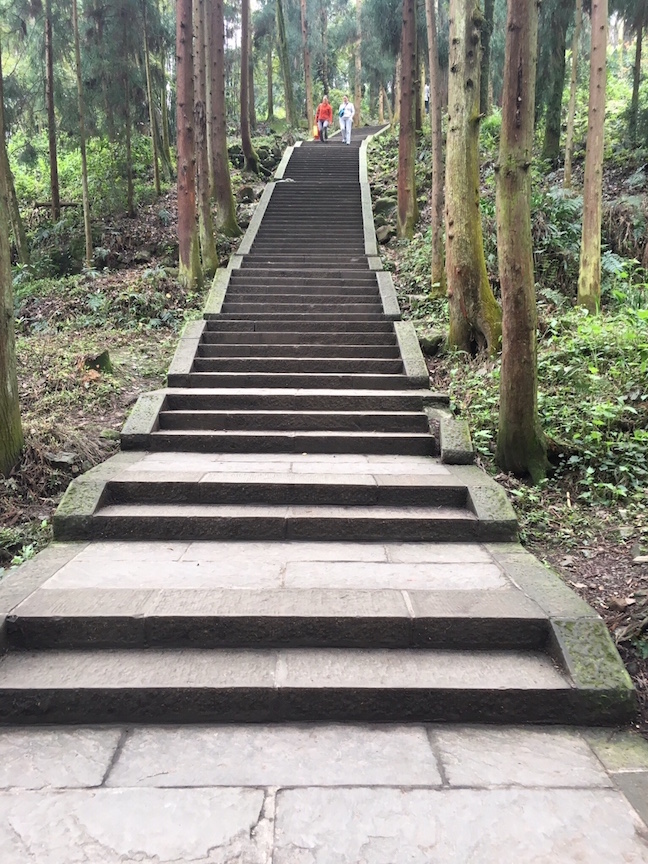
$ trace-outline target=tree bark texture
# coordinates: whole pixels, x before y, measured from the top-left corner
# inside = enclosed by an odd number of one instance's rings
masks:
[[[479,201],[479,134],[480,112],[479,98],[480,52],[480,28],[482,20],[476,0],[450,0],[449,106],[446,157],[446,270],[450,319],[448,345],[473,355],[479,352],[493,354],[498,350],[501,336],[501,312],[489,284],[485,261]]]
[[[636,45],[635,52],[635,58],[633,70],[633,86],[630,110],[629,123],[629,136],[632,144],[636,145],[639,96],[639,90],[641,78],[641,66],[642,52],[643,32],[648,6],[648,0],[638,0],[635,22]]]
[[[568,27],[573,15],[573,0],[564,0],[554,5],[551,17],[551,45],[549,55],[549,85],[545,121],[545,131],[542,158],[554,163],[559,159],[562,116],[562,100],[564,85],[566,62],[566,40]]]
[[[309,135],[313,127],[314,123],[311,62],[308,32],[307,9],[306,0],[300,0],[301,12],[301,22],[302,44],[304,68],[306,104],[306,113]]]
[[[502,299],[502,348],[499,425],[496,459],[502,470],[529,476],[536,482],[545,476],[547,467],[546,448],[538,420],[537,399],[537,321],[530,208],[531,194],[530,169],[532,160],[538,25],[538,0],[509,0],[502,101],[502,121],[499,159],[497,167],[497,235],[499,271]]]
[[[361,55],[362,43],[361,20],[361,8],[362,0],[356,0],[356,39],[354,45],[354,112],[353,125],[359,127],[361,123],[362,83],[362,68]]]
[[[4,97],[1,46],[0,47],[0,154],[2,185],[0,189],[0,193],[5,195],[7,217],[12,231],[18,258],[21,264],[28,264],[30,259],[29,249],[22,219],[20,212],[6,146],[6,130],[4,114]]]
[[[257,125],[254,82],[254,70],[253,39],[251,20],[248,32],[248,65],[249,69],[248,88],[248,104],[250,128],[254,131]]]
[[[416,74],[416,0],[403,0],[402,15],[401,48],[400,124],[399,131],[399,150],[397,184],[397,232],[399,237],[412,238],[418,215],[415,178],[416,148],[415,119],[414,113],[416,94],[415,78]]]
[[[393,93],[394,97],[393,104],[393,113],[391,119],[391,124],[392,128],[399,124],[400,120],[401,102],[402,65],[402,58],[400,50],[396,62]]]
[[[136,214],[135,208],[134,197],[133,165],[132,156],[131,116],[130,103],[130,82],[127,68],[126,68],[123,81],[124,95],[124,119],[126,154],[127,194],[127,213],[130,218],[134,218]]]
[[[435,0],[426,0],[426,16],[428,43],[430,78],[430,102],[429,107],[430,115],[432,175],[431,198],[431,297],[444,297],[447,290],[445,268],[444,241],[444,216],[443,212],[444,194],[443,145],[442,120],[442,89],[440,85],[440,72],[438,56],[438,45]]]
[[[292,79],[285,24],[285,20],[283,10],[282,0],[276,0],[277,38],[280,62],[284,84],[284,90],[286,121],[289,127],[294,127],[296,124],[296,117]]]
[[[567,119],[564,174],[564,188],[570,189],[572,180],[572,166],[574,143],[574,133],[576,106],[576,100],[578,69],[578,60],[582,22],[582,0],[576,0],[575,18],[572,39],[570,85],[570,90]]]
[[[205,0],[193,0],[194,60],[194,112],[197,194],[199,234],[203,275],[211,278],[219,266],[211,210],[207,137],[206,83],[205,12]]]
[[[142,4],[144,47],[144,55],[147,95],[147,100],[148,104],[153,166],[154,186],[156,195],[160,196],[161,192],[158,149],[157,145],[156,126],[156,122],[151,73],[147,15],[146,6],[147,0],[143,0]]]
[[[242,146],[244,157],[244,170],[259,174],[259,169],[258,157],[253,147],[250,134],[249,111],[249,42],[250,8],[249,0],[242,0],[241,7],[241,68],[240,91],[240,119]]]
[[[48,123],[48,140],[50,171],[50,188],[52,221],[57,222],[61,215],[58,171],[56,122],[54,100],[54,81],[51,0],[45,0],[44,8],[45,20],[45,69],[46,73],[45,94]]]
[[[176,18],[176,64],[178,177],[177,182],[178,215],[179,267],[178,281],[185,287],[191,289],[202,283],[198,230],[196,219],[196,194],[194,124],[193,41],[193,27],[192,0],[178,0]]]
[[[385,94],[383,84],[380,85],[378,100],[378,118],[379,124],[384,124],[384,110]]]
[[[272,39],[268,37],[267,58],[267,122],[274,120],[273,82],[273,46]]]
[[[75,54],[75,63],[79,118],[79,130],[82,176],[82,191],[85,239],[85,265],[90,270],[93,260],[93,248],[91,226],[90,204],[89,197],[86,146],[85,112],[81,65],[77,0],[72,0],[72,12]]]
[[[8,202],[6,193],[8,179],[5,173],[8,166],[8,161],[0,160],[0,476],[7,476],[18,461],[23,444],[23,437],[21,424],[15,348],[14,315],[10,250],[8,230]],[[6,152],[3,128],[0,150]]]
[[[489,88],[490,80],[490,69],[491,39],[493,31],[494,11],[494,0],[484,0],[484,20],[481,31],[482,54],[480,76],[480,113],[484,116],[490,115],[490,92]]]
[[[583,219],[577,303],[586,307],[591,313],[597,312],[600,306],[601,282],[601,230],[602,208],[602,171],[604,147],[604,136],[607,32],[608,26],[608,0],[591,0],[591,43],[588,121],[583,198]]]

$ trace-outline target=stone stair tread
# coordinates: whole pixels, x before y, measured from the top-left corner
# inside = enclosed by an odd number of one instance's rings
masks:
[[[361,505],[340,506],[330,505],[273,505],[251,504],[238,505],[176,504],[109,504],[97,510],[97,515],[106,516],[182,517],[188,519],[202,517],[233,519],[265,518],[272,519],[342,519],[350,521],[362,519],[401,521],[414,520],[426,520],[435,521],[449,519],[476,523],[477,517],[469,511],[460,508],[444,507]]]
[[[422,440],[431,440],[429,433],[403,432],[384,432],[372,430],[362,430],[358,431],[350,430],[294,430],[290,429],[284,430],[254,430],[233,429],[227,431],[227,436],[232,438],[241,437],[257,437],[261,439],[267,439],[269,435],[285,438],[319,438],[323,435],[334,438],[357,438],[399,440],[418,438]],[[206,430],[178,429],[165,429],[160,432],[154,431],[153,435],[162,434],[166,436],[204,436]]]

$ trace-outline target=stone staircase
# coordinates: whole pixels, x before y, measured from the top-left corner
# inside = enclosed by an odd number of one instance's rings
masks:
[[[122,452],[72,483],[55,517],[56,544],[0,584],[0,603],[6,652],[0,664],[0,721],[8,722],[439,721],[613,723],[630,716],[633,691],[601,619],[517,543],[517,522],[502,490],[474,466],[467,431],[449,414],[447,397],[432,391],[412,324],[401,321],[391,280],[377,257],[364,154],[367,129],[347,148],[334,141],[290,148],[273,183],[268,185],[237,255],[214,281],[203,319],[187,326],[169,371],[167,388],[142,396],[123,429]]]

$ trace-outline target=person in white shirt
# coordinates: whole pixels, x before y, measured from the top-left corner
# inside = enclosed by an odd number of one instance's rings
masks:
[[[353,103],[350,102],[347,95],[345,95],[339,109],[339,116],[342,140],[342,143],[346,144],[350,144],[351,136],[351,130],[355,111]]]
[[[424,94],[425,110],[429,115],[430,92],[430,86],[426,82],[424,89]]]

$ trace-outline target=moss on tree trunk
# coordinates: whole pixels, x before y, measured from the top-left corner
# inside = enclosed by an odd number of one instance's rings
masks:
[[[399,237],[412,237],[418,216],[415,176],[416,144],[414,109],[416,94],[415,78],[416,74],[416,0],[404,0],[402,13],[400,111],[399,150],[397,188],[397,228]]]

